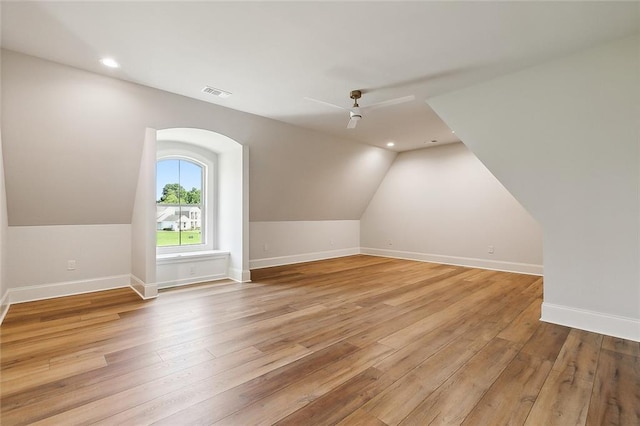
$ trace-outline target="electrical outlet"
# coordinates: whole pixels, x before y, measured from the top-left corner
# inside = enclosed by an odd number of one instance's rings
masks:
[[[488,248],[488,252],[489,254],[493,254],[494,252],[494,247],[493,245],[489,245]]]
[[[67,270],[70,271],[75,270],[76,268],[76,261],[74,260],[68,260],[67,265]]]
[[[332,238],[330,241],[330,246],[332,246],[332,248],[335,244],[334,240]]]
[[[268,244],[264,243],[266,244],[263,244],[263,251],[266,252],[270,249],[269,248]]]
[[[195,274],[195,267],[194,265],[190,265],[189,270],[189,274],[192,276],[196,275]]]

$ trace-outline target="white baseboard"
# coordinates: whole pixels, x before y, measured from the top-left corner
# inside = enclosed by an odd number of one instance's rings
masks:
[[[328,251],[308,253],[302,254],[260,259],[254,259],[249,261],[250,265],[250,269],[255,269],[299,263],[334,258],[360,254],[360,247],[355,247],[353,248],[341,249]]]
[[[640,342],[640,320],[592,311],[552,304],[545,302],[542,305],[542,321],[607,335]]]
[[[4,294],[0,300],[0,325],[1,325],[8,311],[10,306],[9,297],[9,292],[7,289]]]
[[[128,287],[134,288],[136,292],[141,293],[131,285],[131,280],[130,275],[120,275],[116,276],[102,277],[90,279],[29,286],[8,289],[0,301],[0,324],[2,323],[9,309],[10,305],[15,304],[75,295],[95,292]]]
[[[544,275],[542,265],[529,264],[512,262],[487,260],[483,259],[456,257],[422,253],[362,247],[359,253],[385,257],[421,261],[484,269],[540,276]]]
[[[213,274],[215,275],[200,276],[168,281],[156,283],[157,288],[166,288],[175,287],[179,286],[203,283],[211,281],[215,281],[230,278],[225,274]]]
[[[126,287],[130,287],[130,274],[95,278],[91,279],[54,283],[12,288],[7,291],[10,304],[20,303],[66,296],[88,293]]]
[[[130,280],[130,287],[144,300],[153,298],[157,297],[158,293],[158,288],[157,284],[151,284],[145,283],[136,276],[131,273]]]
[[[229,278],[237,282],[250,282],[251,280],[251,275],[250,270],[243,270],[239,269],[229,268]]]

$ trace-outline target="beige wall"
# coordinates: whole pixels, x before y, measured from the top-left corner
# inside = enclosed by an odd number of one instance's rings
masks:
[[[640,340],[640,223],[640,163],[639,159],[640,111],[640,37],[622,40],[430,100],[429,104],[543,227],[545,284],[543,318],[550,321]]]
[[[6,161],[6,180],[10,225],[37,225],[130,223],[145,128],[195,127],[219,132],[249,147],[250,219],[256,221],[358,219],[396,154],[389,151],[327,136],[279,122],[154,89],[98,75],[9,51],[3,51],[2,72],[3,138]]]
[[[7,294],[8,287],[7,270],[7,264],[6,260],[7,256],[7,235],[8,229],[6,207],[6,198],[4,180],[4,163],[2,153],[2,140],[1,129],[0,132],[0,318],[4,310],[4,306],[6,302],[4,299]]]
[[[250,265],[252,269],[342,256],[360,253],[360,220],[328,220],[326,221],[289,221],[267,222],[250,222]]]
[[[52,285],[73,276],[66,272],[66,262],[88,252],[98,257],[108,255],[95,250],[94,244],[99,244],[103,234],[92,234],[98,240],[82,239],[69,246],[69,239],[82,234],[85,225],[130,225],[146,128],[201,128],[223,134],[249,148],[248,171],[249,189],[249,214],[252,221],[358,220],[396,154],[386,150],[328,136],[279,122],[143,86],[106,77],[18,53],[2,50],[2,75],[3,151],[5,156],[8,222],[14,230],[10,244],[33,244],[14,254],[14,259],[6,265],[10,269],[8,287],[38,285],[47,276]],[[83,263],[87,279],[121,274],[121,262],[105,270],[102,265]],[[122,238],[109,247],[118,253],[131,253],[131,238]],[[246,229],[241,232],[245,243],[243,259],[248,255],[248,238]],[[24,265],[31,265],[34,270],[23,276]],[[30,239],[20,242],[18,234],[28,233]],[[59,241],[49,239],[51,232],[59,232]],[[241,265],[231,265],[239,273],[245,273]],[[34,252],[43,257],[34,264]],[[285,241],[288,235],[278,235]]]
[[[8,302],[4,296],[8,296],[7,292],[8,286],[6,268],[6,255],[7,251],[6,244],[8,221],[7,216],[6,199],[5,180],[2,135],[2,106],[0,101],[0,319],[1,319]],[[0,99],[2,91],[2,82],[0,77]],[[0,3],[0,18],[2,13],[2,6]],[[2,59],[0,54],[0,71]]]
[[[135,278],[136,282],[147,283],[156,283],[156,234],[155,221],[156,217],[155,200],[157,143],[156,138],[156,131],[152,129],[146,129],[136,188],[136,192],[131,223],[131,273]],[[144,294],[144,289],[137,290]]]
[[[124,224],[115,225],[45,226],[36,227],[9,226],[8,231],[8,245],[10,249],[7,254],[8,278],[11,288],[86,280],[98,277],[102,278],[130,274],[131,270],[131,225]],[[67,270],[67,260],[75,260],[75,270]]]
[[[485,167],[463,144],[457,143],[401,153],[396,159],[361,219],[361,247],[368,253],[531,273],[542,274],[542,231],[538,224]],[[489,246],[493,246],[493,253],[489,253]]]

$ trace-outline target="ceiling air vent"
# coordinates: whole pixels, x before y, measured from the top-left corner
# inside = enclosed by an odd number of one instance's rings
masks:
[[[210,94],[221,98],[227,98],[232,95],[231,94],[231,93],[226,91],[208,86],[205,86],[202,90],[203,94],[204,93]]]

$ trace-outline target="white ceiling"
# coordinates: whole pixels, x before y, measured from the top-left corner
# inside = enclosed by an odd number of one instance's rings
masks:
[[[387,141],[395,141],[397,152],[429,146],[432,139],[444,143],[458,140],[425,102],[427,98],[543,62],[590,46],[636,33],[640,28],[640,2],[217,2],[4,2],[2,6],[2,47],[108,75],[369,144],[384,147]],[[348,95],[351,89],[364,90],[360,106],[408,95],[416,95],[413,102],[369,111],[355,130],[347,130],[348,112],[304,99],[310,97],[346,107],[352,105]],[[200,93],[205,84],[234,93],[230,98],[222,99]],[[113,56],[123,65],[119,70],[108,70],[97,62],[102,56]]]

